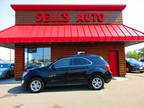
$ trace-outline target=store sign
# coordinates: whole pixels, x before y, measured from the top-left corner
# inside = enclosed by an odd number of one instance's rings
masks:
[[[35,19],[36,23],[69,23],[71,20],[75,20],[75,22],[80,23],[90,22],[95,23],[95,22],[100,23],[104,22],[105,20],[105,14],[102,12],[90,12],[92,13],[88,12],[78,12],[74,17],[73,19],[73,14],[71,14],[67,12],[36,12],[36,17]]]
[[[89,11],[91,10],[85,11],[80,10],[76,11],[72,10],[67,11],[63,10],[58,11],[52,10],[47,10],[49,11],[41,10],[37,11],[31,10],[33,11],[17,11],[16,16],[16,24],[30,24],[47,25],[51,25],[60,24],[58,25],[67,24],[100,24],[121,24],[123,23],[122,16],[122,12],[120,11],[99,11],[95,10]]]

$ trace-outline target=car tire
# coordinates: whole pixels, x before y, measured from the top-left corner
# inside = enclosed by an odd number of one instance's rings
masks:
[[[101,76],[97,75],[96,75],[92,77],[91,77],[89,81],[89,87],[93,90],[101,90],[104,86],[104,80]]]
[[[29,82],[28,86],[28,90],[33,93],[37,93],[42,91],[44,88],[45,87],[44,82],[41,78],[35,77],[36,78],[32,78]]]

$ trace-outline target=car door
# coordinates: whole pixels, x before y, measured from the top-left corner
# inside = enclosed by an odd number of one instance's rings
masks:
[[[48,75],[49,84],[65,84],[66,82],[66,75],[69,70],[70,60],[69,58],[65,58],[58,60],[50,66],[50,69]]]
[[[67,74],[67,77],[68,83],[81,83],[86,82],[86,76],[90,68],[88,67],[93,63],[91,62],[87,59],[82,57],[74,57],[72,58],[71,59],[71,65]]]

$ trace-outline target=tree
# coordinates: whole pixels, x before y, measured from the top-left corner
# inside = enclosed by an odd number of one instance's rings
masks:
[[[132,58],[139,59],[140,58],[140,54],[138,52],[134,51],[129,51],[128,53],[127,51],[126,57],[128,58]]]
[[[144,48],[140,48],[142,49],[139,49],[139,55],[142,57],[144,57]]]

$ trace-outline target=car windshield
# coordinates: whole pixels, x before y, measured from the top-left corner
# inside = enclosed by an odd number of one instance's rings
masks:
[[[10,64],[0,64],[0,68],[9,68],[10,66]]]
[[[126,60],[130,63],[136,64],[134,63],[139,63],[139,61],[135,59],[134,59],[130,58],[132,59],[128,59]]]

